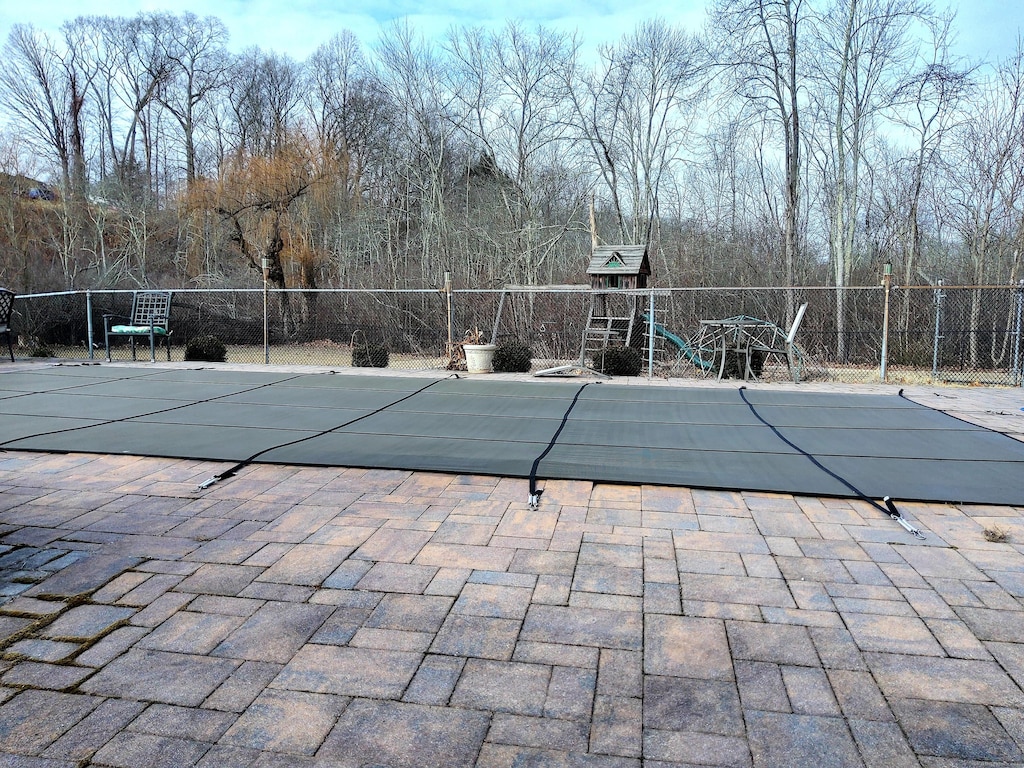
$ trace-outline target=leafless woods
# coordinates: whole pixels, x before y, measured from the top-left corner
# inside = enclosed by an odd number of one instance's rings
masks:
[[[4,283],[19,291],[147,285],[202,287],[257,285],[266,259],[275,287],[437,287],[449,271],[458,287],[581,282],[591,244],[590,205],[601,242],[651,243],[655,286],[876,284],[883,263],[890,263],[899,282],[1004,283],[1020,280],[1024,219],[1024,52],[991,63],[960,60],[950,50],[957,23],[922,0],[712,0],[705,30],[683,30],[653,18],[609,41],[585,41],[572,33],[510,21],[500,28],[454,27],[443,40],[428,39],[407,23],[394,24],[370,45],[339,29],[302,63],[274,50],[229,51],[227,29],[218,18],[159,13],[71,19],[56,36],[20,24],[10,32],[0,62],[0,107],[7,118],[0,135],[0,263]],[[837,291],[839,339],[846,311]]]

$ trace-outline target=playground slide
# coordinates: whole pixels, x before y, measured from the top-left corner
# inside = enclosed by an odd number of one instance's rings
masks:
[[[701,358],[697,350],[693,349],[686,340],[673,333],[660,324],[654,323],[654,330],[655,334],[665,339],[678,348],[680,354],[686,357],[690,362],[706,371],[712,369],[714,365],[713,361],[709,361]],[[649,317],[646,313],[640,316],[644,323],[650,323]]]

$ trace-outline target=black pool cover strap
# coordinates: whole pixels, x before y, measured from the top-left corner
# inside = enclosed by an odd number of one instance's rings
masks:
[[[780,439],[790,447],[805,457],[821,470],[850,490],[856,497],[889,516],[909,532],[920,538],[924,538],[922,533],[905,520],[888,495],[884,499],[884,506],[868,496],[843,477],[826,467],[813,455],[790,440],[777,428],[762,417],[747,397],[745,393],[745,387],[740,387],[738,391],[742,400],[748,407],[755,418],[770,429]]]
[[[554,447],[560,434],[564,428],[571,412],[575,406],[582,392],[592,382],[588,382],[580,386],[563,416],[559,425],[546,448],[534,459],[529,476],[529,505],[532,509],[536,509],[543,491],[536,488],[538,467],[540,463]]]
[[[401,403],[421,393],[445,379],[436,379],[424,386],[392,402],[386,404],[372,411],[314,434],[291,441],[265,448],[255,453],[226,470],[209,478],[198,486],[197,490],[204,490],[220,480],[229,478],[245,467],[257,460],[260,456],[273,450],[295,445],[335,432]],[[452,374],[449,378],[459,378],[457,374]]]

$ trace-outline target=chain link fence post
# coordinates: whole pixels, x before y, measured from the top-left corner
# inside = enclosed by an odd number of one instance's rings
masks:
[[[654,361],[655,323],[655,294],[653,289],[649,289],[648,326],[647,330],[648,338],[647,348],[648,350],[648,358],[647,362],[648,370],[648,379],[653,379]]]
[[[886,383],[887,377],[889,317],[890,297],[892,277],[892,267],[891,263],[885,263],[883,273],[884,301],[882,334],[880,362],[880,379],[882,383]]]
[[[94,332],[93,325],[92,296],[91,291],[87,289],[86,294],[87,333],[88,358],[91,362],[94,358]]]
[[[942,337],[940,333],[943,304],[945,294],[942,289],[943,281],[939,280],[936,287],[933,292],[934,317],[935,315],[933,342],[932,375],[932,380],[933,384],[937,380],[938,374],[939,344]]]
[[[1024,280],[1020,280],[1015,290],[1016,296],[1016,311],[1014,337],[1014,354],[1013,358],[1014,378],[1014,386],[1020,386],[1024,385],[1024,370],[1022,370],[1021,352],[1022,342],[1022,315],[1024,315]]]

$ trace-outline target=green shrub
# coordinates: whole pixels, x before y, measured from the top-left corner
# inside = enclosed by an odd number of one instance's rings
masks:
[[[32,347],[30,351],[30,356],[34,358],[50,358],[54,357],[54,352],[50,347],[40,344]]]
[[[746,358],[738,352],[734,350],[728,350],[725,359],[724,378],[735,378],[740,379],[744,378],[744,370],[746,363]],[[764,353],[759,350],[751,350],[750,361],[751,372],[755,378],[760,378],[763,371],[765,359]]]
[[[367,342],[355,344],[352,348],[352,363],[353,367],[367,367],[384,368],[388,366],[389,362],[389,351],[386,345],[380,344],[371,344]]]
[[[643,365],[643,359],[638,351],[630,347],[608,347],[595,354],[595,369],[610,376],[636,376],[641,373]]]
[[[498,345],[495,351],[493,359],[493,372],[512,373],[526,373],[531,370],[532,358],[532,350],[524,343],[517,341],[507,341]]]
[[[190,340],[185,347],[184,361],[226,362],[227,349],[224,343],[214,336],[210,335],[203,335]]]

